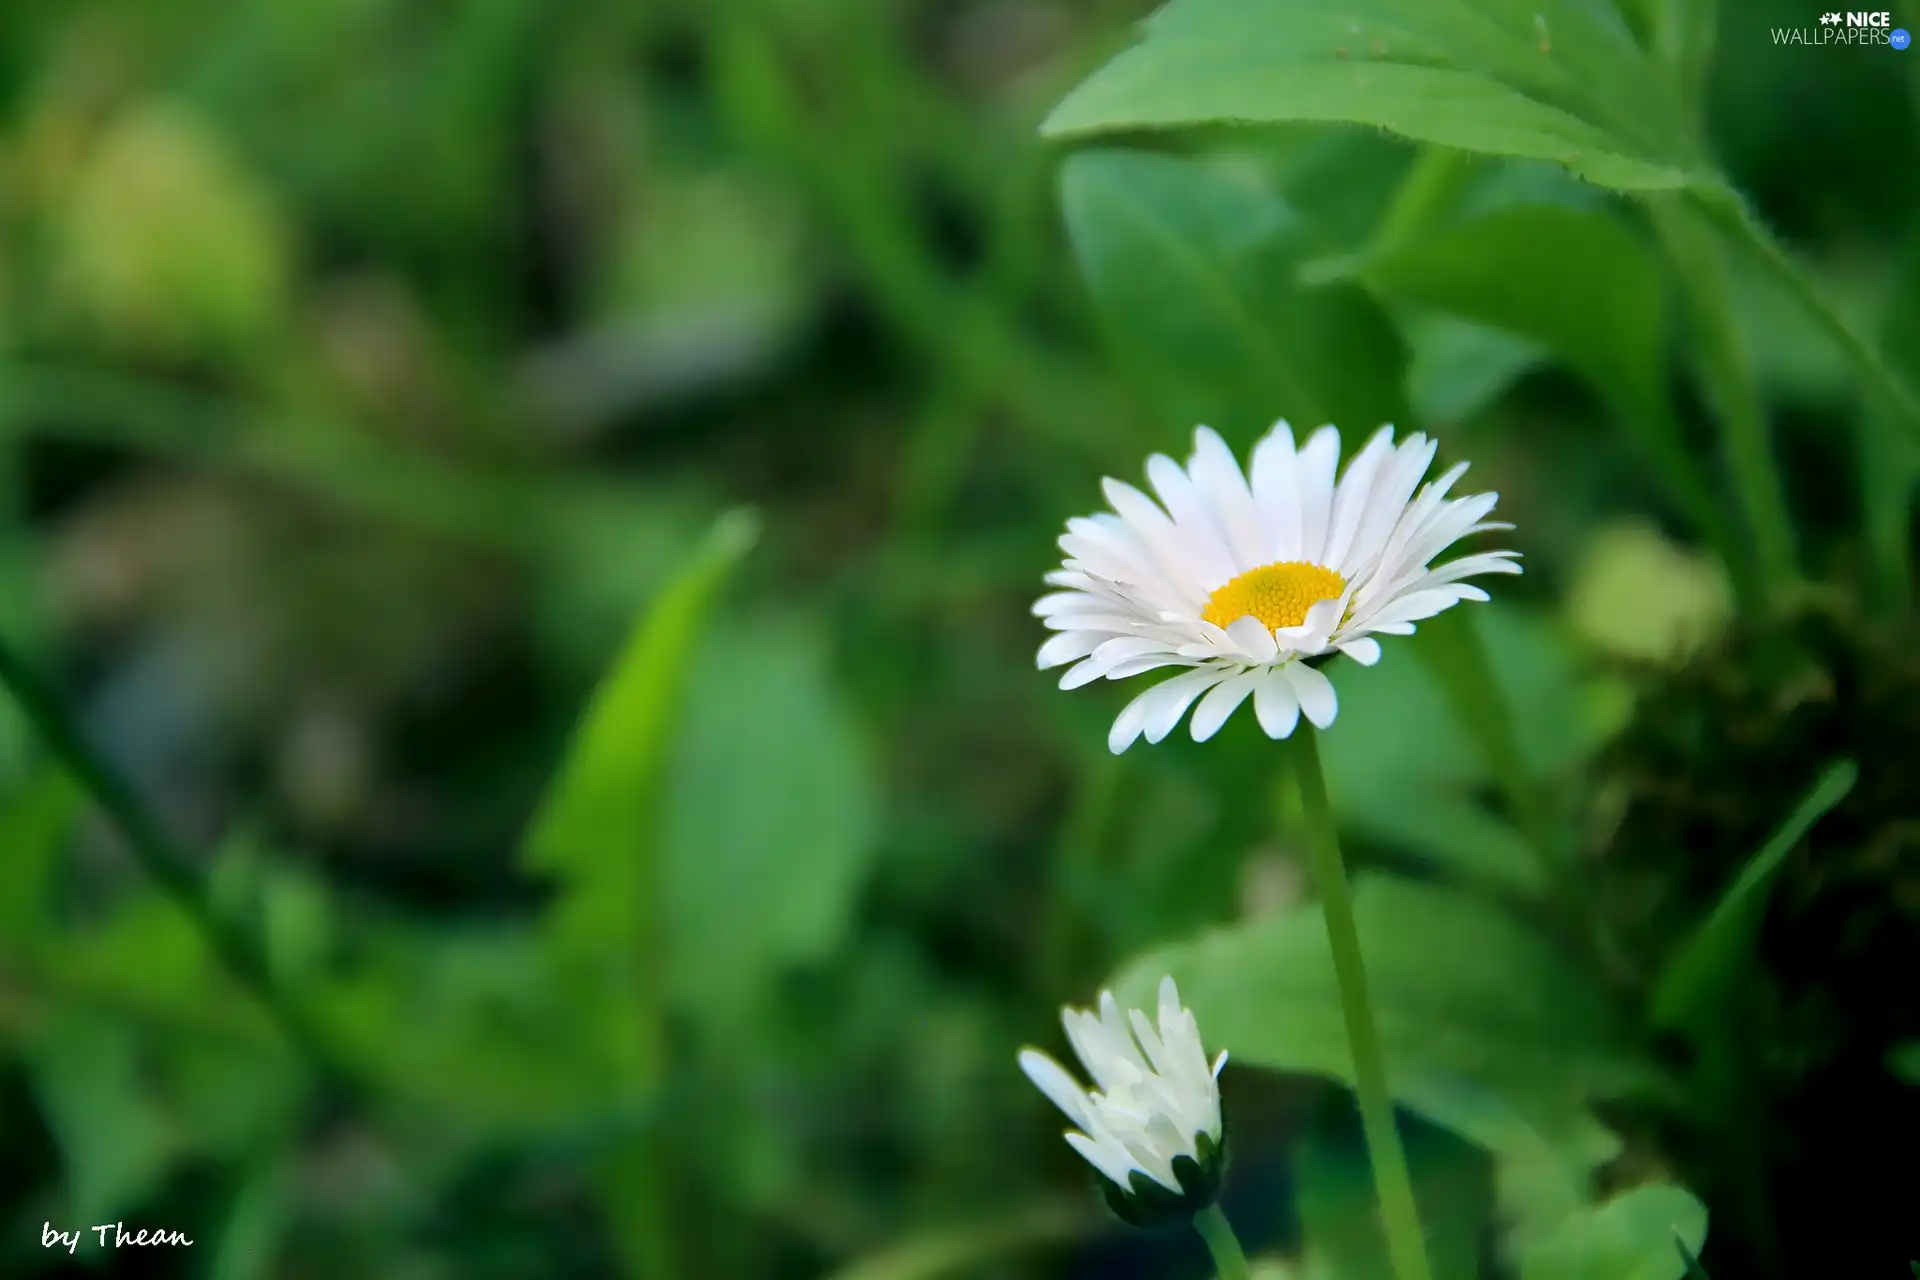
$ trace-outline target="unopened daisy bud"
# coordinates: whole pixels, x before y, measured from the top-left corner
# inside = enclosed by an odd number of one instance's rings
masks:
[[[1223,1127],[1217,1077],[1228,1055],[1223,1051],[1209,1064],[1193,1013],[1182,1005],[1172,977],[1160,984],[1157,1029],[1142,1010],[1122,1011],[1110,991],[1100,994],[1098,1011],[1063,1009],[1067,1038],[1096,1087],[1087,1090],[1050,1056],[1029,1047],[1018,1056],[1022,1071],[1077,1125],[1065,1138],[1099,1173],[1106,1200],[1121,1219],[1145,1227],[1187,1218],[1214,1203],[1224,1165]]]
[[[1146,465],[1158,503],[1132,486],[1109,478],[1104,489],[1112,511],[1070,520],[1059,543],[1067,558],[1045,581],[1057,588],[1033,607],[1055,635],[1038,650],[1041,669],[1073,663],[1060,682],[1063,688],[1172,668],[1188,669],[1143,692],[1120,713],[1108,744],[1118,754],[1142,736],[1157,744],[1192,710],[1191,736],[1206,741],[1250,697],[1261,728],[1274,740],[1290,736],[1302,716],[1319,729],[1330,725],[1338,711],[1335,690],[1316,663],[1339,653],[1369,667],[1382,656],[1377,636],[1412,634],[1416,623],[1463,601],[1488,599],[1467,577],[1520,571],[1515,551],[1485,551],[1430,568],[1433,559],[1466,535],[1511,526],[1487,522],[1497,495],[1446,496],[1467,469],[1462,463],[1420,488],[1437,446],[1422,434],[1395,444],[1390,426],[1375,433],[1335,480],[1341,442],[1336,428],[1323,426],[1297,448],[1290,426],[1281,421],[1254,447],[1247,472],[1215,432],[1201,427],[1186,465],[1157,454]]]

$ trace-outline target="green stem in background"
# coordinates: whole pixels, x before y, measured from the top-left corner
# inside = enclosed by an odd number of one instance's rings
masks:
[[[1698,367],[1709,404],[1720,424],[1722,449],[1765,587],[1775,591],[1796,577],[1793,529],[1777,458],[1772,446],[1751,357],[1735,316],[1721,244],[1693,207],[1676,198],[1655,196],[1647,201],[1651,219],[1680,282],[1699,355]]]
[[[1245,1254],[1220,1206],[1216,1203],[1208,1206],[1194,1216],[1194,1226],[1205,1242],[1214,1261],[1218,1280],[1249,1280],[1251,1273]]]
[[[299,1054],[338,1084],[347,1078],[334,1063],[314,1027],[274,984],[265,957],[253,936],[236,928],[212,907],[189,857],[175,844],[128,785],[87,741],[53,694],[5,640],[0,640],[0,678],[37,734],[73,779],[88,793],[125,842],[142,868],[193,922],[209,944],[218,962],[256,999]]]
[[[1729,191],[1721,191],[1713,198],[1702,198],[1701,204],[1750,249],[1835,343],[1864,376],[1869,390],[1911,438],[1920,442],[1920,400],[1894,371],[1873,342],[1866,337],[1826,297],[1809,272],[1790,255],[1740,197]]]
[[[1374,1020],[1353,905],[1319,757],[1315,730],[1303,721],[1293,736],[1296,771],[1303,806],[1309,859],[1322,906],[1353,1064],[1355,1087],[1393,1269],[1398,1280],[1431,1280],[1406,1157],[1397,1131],[1378,1029]]]
[[[1477,158],[1471,153],[1441,146],[1430,145],[1422,148],[1411,164],[1377,226],[1369,252],[1377,255],[1398,247],[1451,210],[1478,169]]]

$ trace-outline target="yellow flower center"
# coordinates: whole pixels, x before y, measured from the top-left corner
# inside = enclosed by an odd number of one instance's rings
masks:
[[[1253,616],[1269,629],[1298,626],[1305,622],[1310,607],[1323,600],[1339,598],[1346,585],[1339,573],[1301,560],[1273,563],[1242,573],[1213,592],[1202,612],[1203,620],[1224,628],[1244,616]]]

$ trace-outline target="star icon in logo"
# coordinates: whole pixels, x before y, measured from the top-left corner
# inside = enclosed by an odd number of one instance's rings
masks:
[[[1841,14],[1834,12],[1828,12],[1821,15],[1820,22],[1824,25],[1838,25],[1841,21]]]

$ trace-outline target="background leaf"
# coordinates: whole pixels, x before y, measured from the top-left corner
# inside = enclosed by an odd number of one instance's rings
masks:
[[[1701,1248],[1707,1233],[1706,1210],[1692,1194],[1675,1185],[1641,1186],[1573,1217],[1554,1237],[1527,1256],[1521,1280],[1683,1280],[1689,1265],[1674,1243],[1677,1235],[1694,1254]]]
[[[1257,171],[1150,153],[1114,150],[1076,154],[1062,166],[1061,197],[1070,236],[1113,339],[1138,374],[1166,400],[1172,421],[1215,425],[1242,446],[1279,416],[1304,425],[1332,422],[1354,429],[1402,418],[1402,357],[1398,341],[1377,305],[1351,284],[1307,287],[1296,282],[1297,265],[1315,250],[1310,228]]]
[[[1298,1203],[1307,1265],[1341,1280],[1394,1280],[1364,1138],[1351,1099],[1341,1094],[1338,1105],[1324,1108],[1295,1150],[1294,1167],[1299,1184]],[[1492,1163],[1485,1152],[1440,1128],[1418,1124],[1401,1126],[1433,1280],[1476,1280],[1483,1272],[1482,1250],[1494,1210]]]
[[[1660,975],[1652,1000],[1651,1015],[1656,1023],[1668,1026],[1686,1026],[1724,1002],[1728,991],[1747,967],[1762,923],[1773,880],[1784,860],[1816,822],[1845,798],[1859,778],[1859,768],[1848,760],[1829,765],[1785,821],[1747,863],[1694,935],[1678,948]]]
[[[1595,1096],[1633,1088],[1651,1079],[1602,989],[1546,937],[1491,904],[1461,892],[1383,875],[1368,875],[1356,887],[1355,907],[1390,1078],[1397,1097],[1419,1110],[1446,1092],[1438,1087],[1423,1098],[1423,1078],[1460,1079],[1519,1098]],[[1308,904],[1273,916],[1215,930],[1187,943],[1151,952],[1130,962],[1113,981],[1118,997],[1143,1002],[1162,974],[1172,974],[1209,1037],[1243,1063],[1350,1080],[1351,1065],[1322,915]],[[1444,1101],[1432,1117],[1446,1124]]]
[[[823,635],[804,624],[790,621],[730,629],[705,646],[691,673],[692,686],[664,811],[663,869],[671,988],[684,1011],[698,1019],[722,1021],[748,1011],[783,965],[820,958],[843,936],[876,843],[878,804],[869,755],[830,682]]]
[[[1613,211],[1554,204],[1504,206],[1416,238],[1363,265],[1363,275],[1391,297],[1499,328],[1543,345],[1590,380],[1615,411],[1621,427],[1637,441],[1670,498],[1702,531],[1723,538],[1721,514],[1709,486],[1683,440],[1667,392],[1670,324],[1665,273],[1651,247]]]

